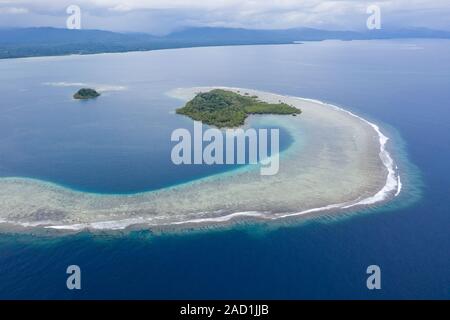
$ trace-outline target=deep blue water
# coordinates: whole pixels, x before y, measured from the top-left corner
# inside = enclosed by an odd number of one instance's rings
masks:
[[[161,134],[165,133],[164,124],[182,120],[167,112],[152,112],[149,107],[170,109],[174,103],[158,93],[176,86],[219,85],[251,88],[325,100],[344,106],[379,123],[395,142],[394,153],[405,178],[405,190],[397,200],[381,209],[335,221],[322,218],[298,225],[272,230],[263,226],[241,226],[228,230],[172,235],[153,235],[145,231],[113,236],[84,233],[62,238],[46,238],[27,235],[0,235],[0,298],[313,298],[450,298],[450,98],[450,40],[405,40],[388,41],[322,42],[280,46],[254,46],[168,50],[156,52],[45,59],[0,61],[2,89],[15,92],[22,88],[42,111],[29,116],[29,103],[1,104],[1,170],[10,170],[16,158],[26,161],[16,166],[18,174],[26,174],[22,169],[32,165],[30,148],[36,150],[41,167],[28,169],[32,172],[45,172],[45,159],[51,160],[56,172],[58,162],[66,173],[63,160],[91,142],[105,147],[101,150],[93,150],[92,159],[86,159],[86,163],[104,160],[101,156],[110,143],[128,145],[134,139],[153,139],[140,136],[148,123],[161,123]],[[71,87],[46,87],[40,82],[99,82],[106,84],[126,85],[133,94],[131,100],[122,93],[111,92],[102,97],[105,105],[86,110],[78,123],[84,130],[77,130],[79,149],[59,143],[65,138],[55,135],[55,144],[48,144],[50,158],[38,155],[46,153],[33,142],[33,135],[37,140],[42,131],[28,132],[16,129],[21,120],[25,129],[28,120],[34,129],[39,121],[49,136],[53,129],[73,143],[75,119],[81,115],[77,105],[70,104]],[[75,263],[82,268],[82,291],[67,291],[65,268]],[[382,272],[382,290],[367,291],[365,269],[372,264],[380,265]],[[76,177],[90,168],[82,162],[73,168],[73,180],[63,174],[53,175],[67,178],[58,182],[77,187],[86,186],[86,180],[76,182]],[[99,123],[105,125],[102,136],[91,136],[89,127]],[[52,105],[47,102],[59,96],[68,98],[66,105]],[[61,121],[62,113],[56,111],[58,121],[53,111],[69,106],[74,109]],[[96,185],[93,190],[116,192],[104,188],[115,183],[113,177],[102,186]],[[136,182],[130,171],[117,172],[131,180],[129,187]],[[201,170],[183,177],[187,179],[208,174]],[[133,120],[133,125],[121,132],[121,125]],[[130,107],[128,111],[116,110],[121,103]],[[109,113],[97,110],[112,105]],[[15,155],[4,154],[5,150],[14,150]],[[99,116],[109,115],[111,119],[104,121]],[[170,176],[170,172],[162,170],[161,175]],[[47,171],[50,180],[53,170]],[[25,143],[17,148],[17,141]],[[90,116],[93,122],[85,124]],[[54,157],[59,150],[61,158]]]

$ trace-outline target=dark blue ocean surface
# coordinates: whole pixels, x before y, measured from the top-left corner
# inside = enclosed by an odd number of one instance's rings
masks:
[[[450,298],[450,90],[450,40],[413,40],[397,41],[329,41],[297,45],[200,48],[141,53],[0,61],[1,94],[5,97],[0,106],[0,168],[3,176],[14,175],[41,177],[77,188],[89,189],[87,178],[92,176],[91,190],[105,192],[145,189],[149,181],[157,181],[155,169],[143,180],[135,176],[148,160],[154,165],[157,158],[151,151],[140,165],[138,156],[145,141],[152,141],[146,125],[160,125],[161,134],[170,134],[171,128],[189,126],[189,120],[169,112],[178,104],[161,93],[176,87],[219,85],[250,88],[329,101],[343,106],[379,124],[394,141],[390,146],[402,173],[404,191],[395,201],[381,208],[339,219],[324,217],[274,229],[266,226],[242,225],[226,230],[157,235],[144,231],[112,235],[84,233],[62,237],[4,234],[0,235],[0,298],[154,298],[158,299],[177,298],[370,298]],[[69,100],[74,87],[45,85],[52,82],[79,82],[128,87],[125,91],[107,91],[98,104],[79,105]],[[80,265],[82,272],[82,291],[69,291],[66,287],[66,267],[72,264]],[[366,267],[373,264],[379,265],[382,272],[382,290],[369,291],[366,287]],[[202,167],[198,172],[185,174],[182,178],[188,180],[219,171],[206,172]],[[105,178],[115,168],[117,174],[99,184],[97,177]],[[170,177],[164,159],[159,174]],[[128,148],[120,161],[118,144]],[[121,180],[121,187],[117,189],[106,188]],[[169,184],[178,183],[176,172]],[[157,112],[151,108],[162,108],[168,112]],[[163,152],[156,143],[154,153]],[[90,156],[86,149],[95,144]],[[37,143],[46,140],[45,146]]]

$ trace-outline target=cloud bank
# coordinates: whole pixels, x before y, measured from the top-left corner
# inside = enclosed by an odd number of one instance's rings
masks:
[[[366,10],[369,5],[378,5],[381,9],[383,25],[392,28],[425,27],[437,29],[450,30],[450,0],[392,0],[376,1],[354,0],[220,0],[122,0],[0,0],[0,27],[49,26],[64,27],[67,16],[66,8],[71,5],[78,5],[82,11],[82,27],[93,29],[104,29],[116,31],[136,31],[152,33],[164,33],[187,26],[211,26],[238,27],[262,29],[277,29],[301,27],[332,29],[360,30],[365,28],[367,16]]]

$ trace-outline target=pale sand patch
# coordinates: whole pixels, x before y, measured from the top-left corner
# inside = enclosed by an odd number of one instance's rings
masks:
[[[12,178],[0,179],[0,221],[25,226],[44,226],[60,229],[77,230],[85,228],[102,229],[120,229],[131,225],[162,226],[167,225],[221,223],[240,217],[260,219],[275,219],[303,214],[370,204],[386,200],[398,194],[400,190],[399,178],[391,157],[385,149],[385,136],[371,123],[342,109],[313,100],[284,96],[247,89],[225,88],[234,91],[246,92],[268,102],[282,101],[302,109],[303,113],[298,116],[251,116],[246,126],[257,124],[269,124],[286,128],[295,141],[281,156],[279,174],[272,176],[261,176],[258,167],[254,166],[194,181],[186,184],[160,190],[132,195],[101,195],[78,192],[52,184],[30,179]],[[173,90],[170,95],[185,100],[192,98],[197,92],[210,90],[214,88],[190,88]]]

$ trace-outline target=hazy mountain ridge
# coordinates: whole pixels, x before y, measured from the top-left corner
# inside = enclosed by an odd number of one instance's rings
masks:
[[[406,38],[441,38],[450,39],[450,32],[425,29],[379,30],[361,32],[349,31],[336,31],[305,28],[278,30],[255,30],[251,29],[203,27],[199,28],[189,28],[171,33],[165,36],[158,36],[142,33],[122,33],[98,30],[73,30],[45,27],[43,28],[22,28],[0,29],[0,58],[10,58],[55,55],[78,54],[86,54],[110,52],[143,51],[162,49],[200,46],[270,44],[287,44],[296,41],[317,41],[330,39],[347,40]]]

